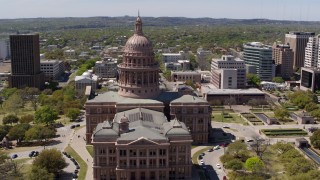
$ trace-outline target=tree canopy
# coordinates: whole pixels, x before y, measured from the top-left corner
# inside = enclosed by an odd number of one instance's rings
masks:
[[[31,180],[52,180],[54,179],[54,175],[53,173],[49,173],[45,168],[34,166],[32,166],[31,170],[28,174],[28,179]]]
[[[77,117],[78,117],[80,113],[80,109],[76,108],[68,108],[66,114],[67,117],[70,118],[71,121],[75,121]]]
[[[257,157],[250,157],[252,158],[248,158],[245,163],[245,168],[249,170],[249,171],[256,172],[260,172],[264,167],[264,163]]]
[[[274,82],[279,83],[284,83],[284,81],[282,77],[275,77],[271,80]]]
[[[58,120],[58,113],[52,108],[48,106],[44,106],[42,107],[35,112],[35,114],[34,119],[36,123],[44,123],[48,125],[49,124],[50,124],[54,123],[57,118]]]
[[[320,130],[318,130],[314,132],[310,138],[311,143],[314,147],[319,149],[320,147]]]
[[[301,91],[296,91],[292,93],[289,94],[288,97],[291,103],[298,106],[301,109],[305,108],[306,105],[311,102],[316,102],[318,101],[316,96],[310,91],[303,91],[299,90]]]
[[[13,127],[9,130],[8,137],[12,140],[17,140],[18,143],[22,141],[25,137],[25,134],[31,126],[32,125],[24,123],[22,124],[18,124]]]
[[[283,121],[290,116],[289,112],[286,108],[282,107],[278,108],[277,107],[274,111],[274,114],[277,119],[281,121]]]
[[[4,123],[2,124],[8,125],[6,124],[11,124],[12,125],[14,123],[18,123],[19,119],[18,116],[17,116],[13,114],[8,114],[10,115],[5,116],[2,121]]]
[[[247,73],[249,74],[246,74],[247,83],[250,85],[258,87],[260,84],[261,80],[259,76],[255,74]]]
[[[36,125],[27,130],[25,134],[25,139],[29,141],[31,140],[35,140],[40,141],[49,139],[55,137],[56,132],[55,131],[53,128],[49,127],[45,127],[41,125]]]
[[[67,164],[64,159],[61,152],[56,149],[44,149],[39,155],[39,156],[34,159],[32,166],[35,167],[39,167],[44,169],[48,172],[51,173],[56,174],[67,166]]]

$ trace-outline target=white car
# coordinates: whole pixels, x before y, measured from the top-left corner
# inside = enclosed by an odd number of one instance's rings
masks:
[[[219,169],[221,169],[221,165],[219,164],[218,164],[215,166]]]

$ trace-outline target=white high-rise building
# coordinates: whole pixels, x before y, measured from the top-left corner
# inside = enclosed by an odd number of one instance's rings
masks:
[[[212,84],[216,87],[220,89],[238,89],[245,88],[246,86],[246,69],[245,62],[242,60],[237,58],[237,59],[230,55],[224,55],[219,59],[212,59],[211,70],[212,77],[211,80]]]
[[[305,50],[305,56],[304,67],[320,67],[320,63],[319,56],[320,53],[319,48],[319,35],[315,37],[309,37],[309,42],[308,40],[307,46]]]

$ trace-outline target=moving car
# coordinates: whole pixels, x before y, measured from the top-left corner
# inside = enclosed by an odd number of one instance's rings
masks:
[[[12,157],[12,159],[14,159],[18,157],[18,155],[17,154],[13,154]]]
[[[218,164],[215,166],[219,169],[221,169],[221,165],[219,164]]]

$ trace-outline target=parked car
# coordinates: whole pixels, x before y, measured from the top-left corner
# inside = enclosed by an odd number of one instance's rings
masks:
[[[12,159],[14,159],[18,157],[18,155],[17,154],[13,154],[12,157]]]
[[[70,129],[74,129],[76,126],[75,125],[71,125],[70,128]]]
[[[219,169],[221,169],[221,165],[219,164],[218,164],[215,166]]]
[[[211,152],[214,150],[211,148],[206,151]]]
[[[78,174],[79,170],[77,169],[73,171],[75,172],[73,173]]]
[[[80,127],[80,124],[76,124],[75,127]]]
[[[229,129],[231,127],[227,126],[223,126],[223,128],[225,128]]]
[[[220,149],[220,146],[218,145],[216,146],[212,149],[216,150]]]
[[[30,158],[34,156],[35,151],[31,151],[29,154],[29,156]]]
[[[37,157],[39,154],[38,150],[37,152],[36,150],[33,154],[33,157]]]

